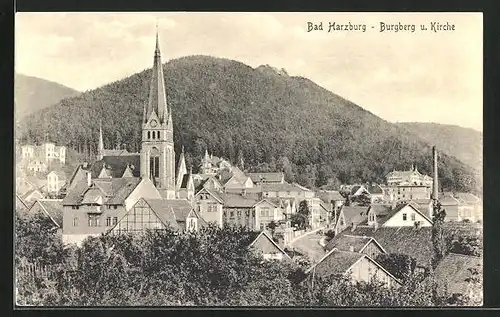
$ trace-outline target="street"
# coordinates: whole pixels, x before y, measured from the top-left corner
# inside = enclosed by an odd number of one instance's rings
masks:
[[[310,233],[312,234],[301,236],[291,243],[291,246],[301,253],[306,254],[315,262],[317,262],[327,253],[323,249],[319,242],[322,236],[315,233]]]

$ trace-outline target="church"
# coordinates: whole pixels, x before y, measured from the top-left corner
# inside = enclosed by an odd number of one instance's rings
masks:
[[[140,153],[130,153],[124,150],[106,150],[103,143],[102,128],[100,128],[98,160],[91,164],[86,163],[79,166],[70,178],[63,201],[63,240],[68,243],[79,243],[88,236],[111,232],[119,227],[120,231],[150,228],[160,228],[168,226],[182,230],[193,228],[197,229],[205,223],[192,208],[190,200],[194,195],[192,174],[187,172],[183,148],[180,154],[176,176],[173,133],[172,110],[167,100],[158,34],[157,31],[153,65],[148,100],[144,107],[142,123],[142,136]],[[136,221],[131,225],[129,219],[140,219],[140,224]]]

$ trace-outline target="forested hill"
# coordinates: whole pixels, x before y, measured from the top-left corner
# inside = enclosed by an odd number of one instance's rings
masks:
[[[482,171],[482,150],[483,136],[481,132],[468,128],[458,126],[433,123],[408,122],[398,124],[421,138],[426,142],[435,144],[443,152],[455,157],[464,163],[478,170]]]
[[[28,76],[20,74],[15,74],[15,114],[18,119],[55,104],[65,98],[78,95],[80,92],[60,84],[40,78]]]
[[[332,187],[340,182],[383,181],[386,173],[394,169],[409,169],[412,164],[417,164],[420,171],[431,174],[431,147],[407,131],[381,119],[358,106],[320,87],[308,79],[288,76],[285,70],[262,65],[255,69],[239,62],[205,56],[191,56],[173,60],[165,65],[164,71],[168,97],[173,113],[176,153],[184,144],[188,165],[195,164],[194,171],[207,146],[215,156],[222,156],[236,163],[241,150],[246,169],[263,171],[279,169],[284,171],[288,181],[296,181],[305,186]],[[78,149],[87,144],[95,151],[98,140],[99,119],[102,118],[106,148],[114,147],[116,143],[126,142],[129,150],[137,151],[140,140],[141,119],[148,96],[151,68],[122,80],[62,101],[57,105],[24,120],[22,138],[26,141],[40,141],[47,131],[53,141]],[[440,162],[440,180],[443,187],[464,190],[475,188],[471,170],[456,159],[443,155]]]

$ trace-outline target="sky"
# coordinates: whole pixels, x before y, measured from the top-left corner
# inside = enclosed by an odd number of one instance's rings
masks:
[[[134,74],[152,66],[157,24],[163,62],[180,57],[199,54],[232,59],[254,67],[265,64],[284,69],[292,76],[303,76],[390,122],[432,122],[457,125],[482,131],[482,84],[483,34],[481,13],[311,13],[199,13],[195,12],[137,13],[16,13],[15,42],[15,72],[50,80],[81,91],[90,90]],[[334,22],[338,25],[366,25],[366,31],[328,31],[329,24]],[[415,25],[415,31],[380,31],[381,21],[386,25]],[[431,22],[454,24],[454,30],[435,31],[431,27]],[[321,21],[323,30],[308,31],[308,22],[318,25]],[[428,28],[425,32],[420,30],[421,23]]]

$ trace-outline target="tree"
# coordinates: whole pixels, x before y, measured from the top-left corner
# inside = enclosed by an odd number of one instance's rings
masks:
[[[405,281],[411,277],[415,269],[416,265],[416,259],[410,256],[405,254],[392,253],[390,254],[380,254],[376,257],[376,261],[383,267],[386,269],[397,278],[403,281]]]
[[[443,227],[444,220],[446,215],[445,211],[438,200],[434,200],[433,205],[433,214],[432,237],[433,251],[432,265],[434,269],[445,255],[447,250],[447,249]]]
[[[304,225],[306,226],[310,225],[309,222],[310,211],[309,206],[306,200],[302,200],[299,204],[298,213],[299,214],[304,218]]]
[[[369,193],[368,193],[365,191],[363,191],[360,195],[354,196],[353,200],[359,205],[362,206],[369,206],[371,203],[371,199]]]
[[[267,227],[271,232],[272,237],[274,238],[275,231],[278,226],[278,225],[273,219],[267,226]]]
[[[120,130],[116,130],[116,136],[115,134],[116,142],[116,149],[121,149],[122,141],[122,137],[120,132],[118,131]]]

